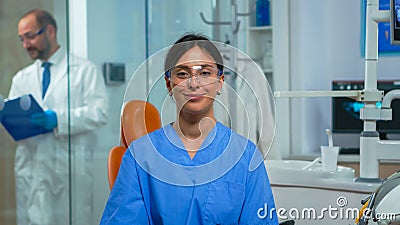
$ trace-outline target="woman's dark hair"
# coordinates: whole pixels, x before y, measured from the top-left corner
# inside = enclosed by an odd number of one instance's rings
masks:
[[[166,76],[169,77],[169,70],[174,67],[181,57],[188,51],[194,47],[197,46],[208,53],[213,58],[217,65],[219,71],[219,75],[222,74],[223,68],[223,60],[221,55],[219,51],[215,45],[211,42],[209,38],[200,34],[191,33],[187,33],[177,40],[171,48],[167,54],[164,66]]]

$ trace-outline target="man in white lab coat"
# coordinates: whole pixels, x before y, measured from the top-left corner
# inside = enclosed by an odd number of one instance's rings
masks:
[[[35,62],[21,70],[13,77],[9,99],[15,98],[27,94],[31,94],[46,112],[35,114],[31,117],[31,122],[52,132],[18,141],[15,162],[15,169],[17,196],[17,225],[38,224],[42,225],[69,224],[69,215],[72,214],[72,224],[90,224],[93,198],[92,176],[90,170],[95,139],[94,133],[90,132],[107,122],[107,99],[104,81],[93,63],[68,53],[57,42],[57,26],[53,16],[44,10],[36,9],[28,12],[22,16],[18,24],[18,35],[24,48]],[[45,72],[45,62],[49,63],[49,71]],[[68,209],[71,203],[72,212]]]

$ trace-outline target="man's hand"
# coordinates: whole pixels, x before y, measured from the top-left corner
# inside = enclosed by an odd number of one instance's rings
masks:
[[[45,112],[41,113],[36,113],[31,116],[30,121],[32,123],[41,127],[42,127],[47,130],[51,130],[57,127],[57,116],[55,112],[51,110],[46,110]]]

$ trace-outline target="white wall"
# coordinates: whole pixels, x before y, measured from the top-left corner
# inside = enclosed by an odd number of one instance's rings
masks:
[[[290,89],[294,91],[303,90],[331,90],[331,80],[345,79],[364,80],[364,61],[361,55],[360,43],[361,19],[361,1],[335,0],[290,0],[290,15]],[[331,128],[331,98],[303,98],[301,99],[291,99],[290,109],[291,115],[291,153],[295,155],[302,154],[319,153],[319,145],[326,145],[328,141],[325,132],[325,128]],[[395,68],[400,57],[386,56],[379,57],[378,70],[378,79],[394,79],[399,77]]]
[[[95,0],[87,0],[87,30],[88,58],[95,63],[101,68],[104,62],[114,62],[125,63],[126,67],[126,83],[121,85],[113,86],[107,86],[107,90],[109,98],[109,119],[107,125],[98,130],[99,138],[97,145],[97,151],[95,155],[93,172],[95,185],[94,194],[94,207],[93,224],[98,224],[104,208],[105,203],[108,197],[109,191],[107,176],[107,159],[108,153],[113,146],[119,145],[120,117],[120,112],[127,83],[137,67],[145,58],[145,28],[144,30],[145,20],[144,12],[145,10],[144,1],[117,1]]]

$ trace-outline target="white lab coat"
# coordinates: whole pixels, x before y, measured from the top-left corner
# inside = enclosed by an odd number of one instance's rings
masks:
[[[17,221],[18,225],[38,224],[42,225],[69,224],[69,197],[71,193],[72,215],[72,224],[91,224],[93,179],[90,171],[95,137],[91,131],[106,123],[107,117],[107,98],[104,82],[95,65],[88,61],[70,54],[68,72],[66,52],[60,48],[49,60],[53,64],[50,68],[51,74],[51,81],[45,96],[42,101],[42,74],[41,61],[37,60],[32,64],[19,71],[13,78],[9,98],[14,98],[26,94],[32,94],[44,110],[49,109],[55,111],[57,115],[58,125],[54,132],[36,136],[18,142],[15,161],[15,168],[17,200]],[[69,153],[71,158],[71,171],[68,166]],[[71,190],[69,190],[69,171],[71,176]],[[70,92],[68,95],[68,78],[70,83]],[[72,125],[69,131],[68,124]]]

